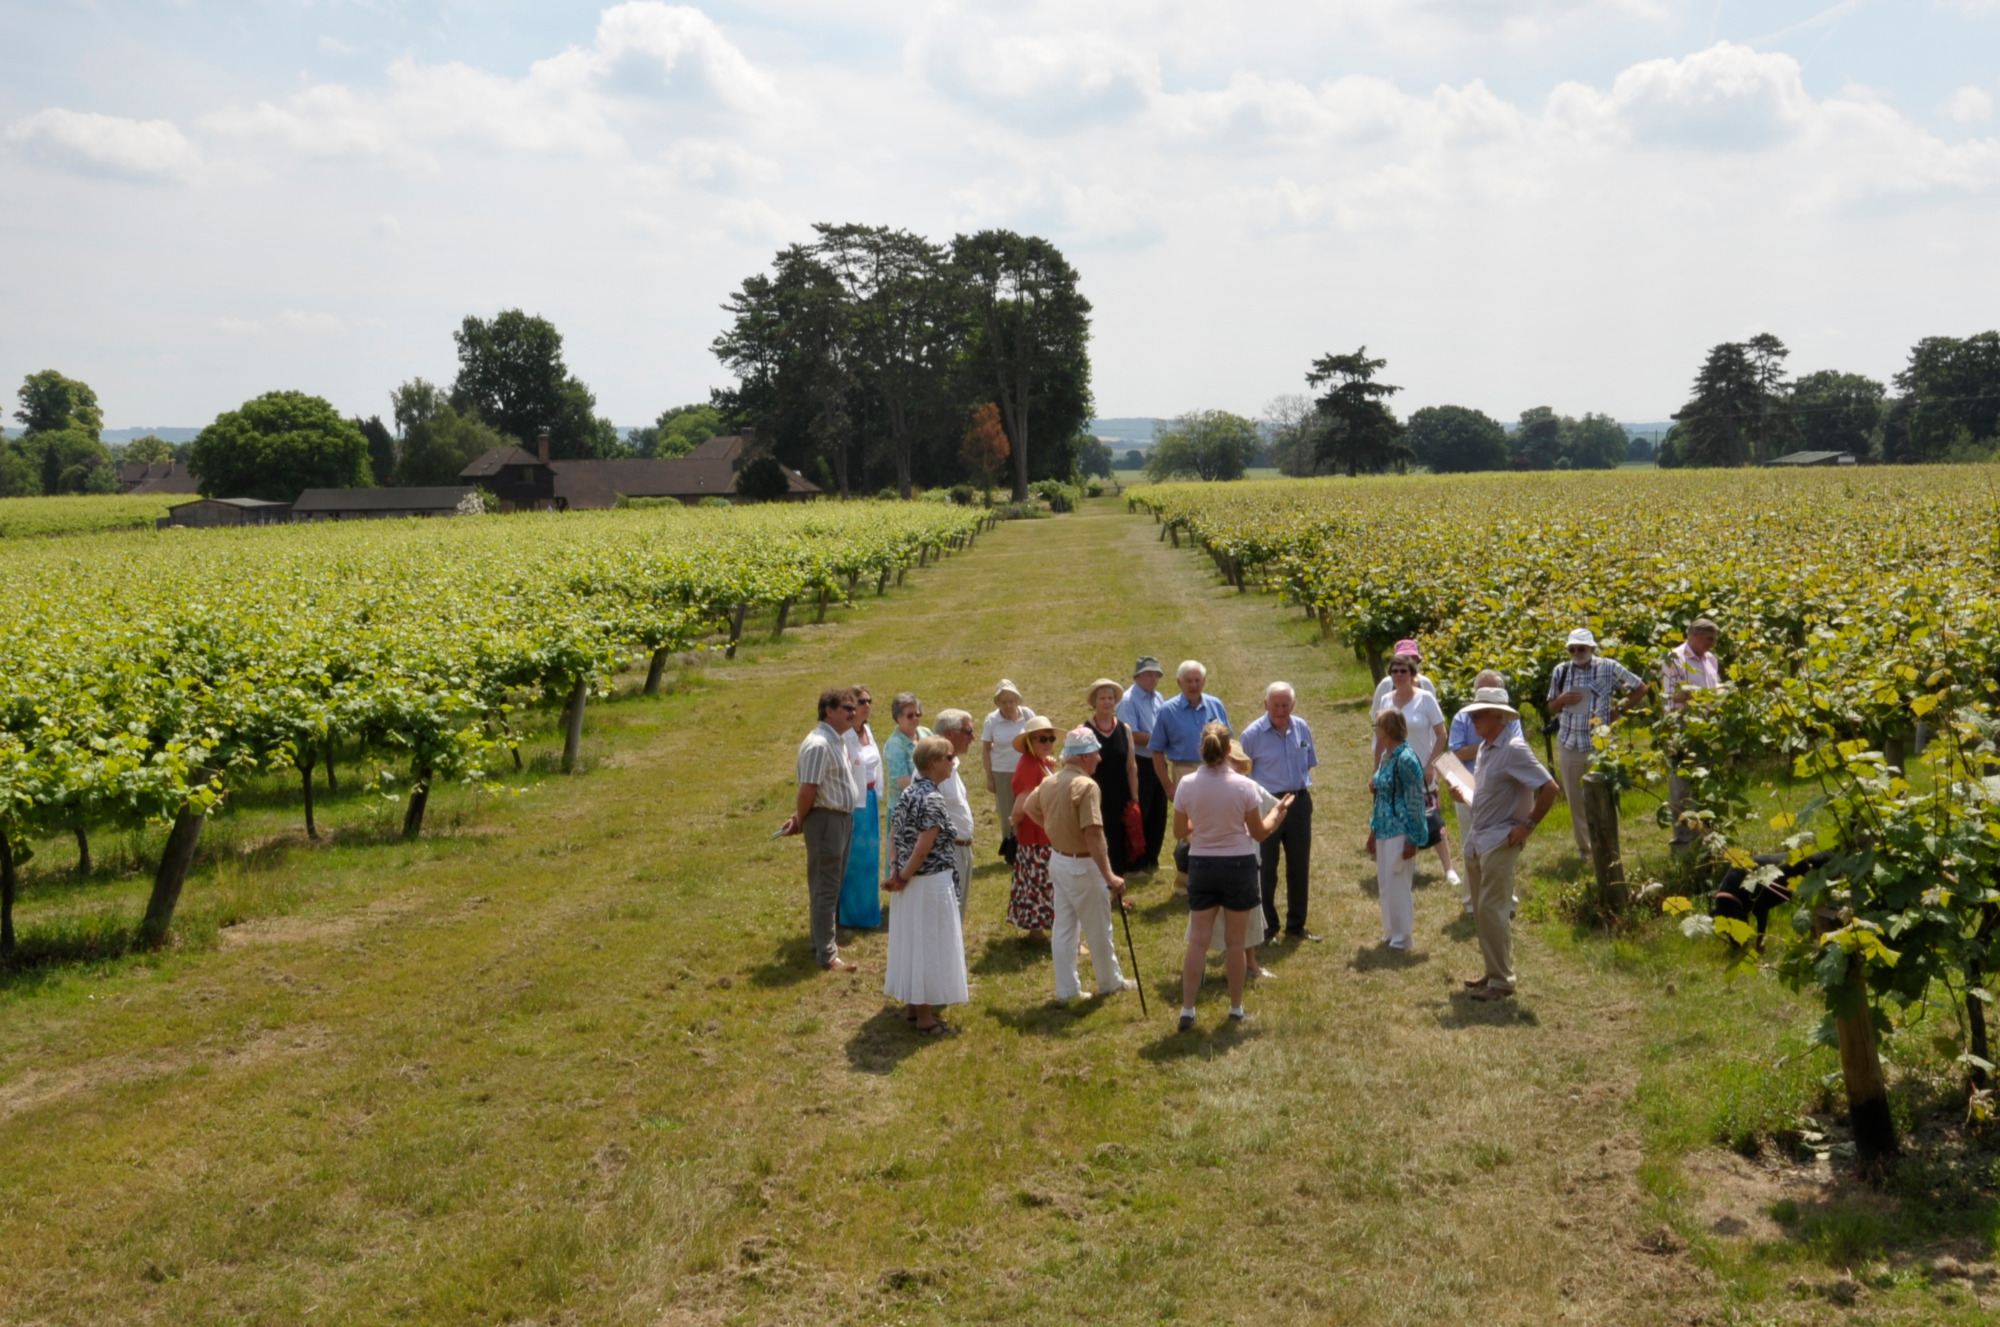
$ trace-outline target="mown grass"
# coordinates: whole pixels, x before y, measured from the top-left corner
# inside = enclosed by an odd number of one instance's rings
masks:
[[[521,795],[442,794],[421,843],[394,839],[395,807],[349,788],[323,807],[330,843],[304,845],[292,805],[251,797],[215,826],[168,954],[44,963],[0,985],[0,1318],[24,1322],[1223,1322],[1815,1321],[1826,1305],[1788,1288],[1794,1272],[1872,1258],[1901,1231],[1804,1208],[1767,1250],[1712,1235],[1692,1216],[1702,1179],[1682,1159],[1812,1109],[1819,1053],[1784,1061],[1809,1019],[1767,980],[1725,980],[1713,958],[1654,922],[1611,942],[1571,929],[1547,903],[1555,879],[1574,868],[1559,824],[1534,841],[1517,1004],[1481,1007],[1455,992],[1477,963],[1469,931],[1425,856],[1416,954],[1382,958],[1364,858],[1367,675],[1266,600],[1232,593],[1109,500],[1067,519],[1009,524],[887,599],[683,675],[674,694],[593,709],[586,775],[523,775]],[[820,684],[852,680],[982,712],[995,679],[1011,675],[1035,706],[1073,723],[1091,677],[1124,675],[1138,652],[1204,659],[1240,723],[1272,677],[1297,683],[1324,756],[1315,826],[1315,944],[1277,948],[1248,1028],[1227,1029],[1212,988],[1195,1034],[1171,1031],[1182,913],[1159,880],[1136,884],[1134,925],[1153,1018],[1128,995],[1053,1007],[1046,962],[1003,923],[1007,879],[984,804],[967,942],[975,989],[956,1039],[918,1040],[879,996],[885,938],[854,937],[857,978],[819,975],[806,952],[798,845],[767,838],[789,806],[791,756]],[[46,844],[21,912],[27,941],[136,917],[151,841],[140,839],[90,882],[62,883],[63,841]],[[1912,1282],[1866,1289],[1878,1321],[1975,1322],[1980,1310]],[[1960,1232],[1993,1211],[1973,1184]],[[1682,1253],[1651,1253],[1662,1225],[1680,1232]]]

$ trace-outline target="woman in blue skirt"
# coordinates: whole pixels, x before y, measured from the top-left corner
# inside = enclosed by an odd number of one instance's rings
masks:
[[[881,750],[867,722],[871,712],[871,695],[866,687],[855,687],[857,710],[854,723],[844,735],[850,761],[865,787],[863,802],[853,814],[851,838],[837,913],[837,924],[850,929],[880,929],[883,924],[880,896],[882,878],[880,857],[884,770]]]

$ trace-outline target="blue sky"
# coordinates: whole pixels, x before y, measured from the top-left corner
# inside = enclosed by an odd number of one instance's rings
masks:
[[[1988,241],[2000,218],[2000,0],[1720,3],[1665,0],[1341,0],[1225,7],[1196,1],[931,5],[870,0],[763,0],[701,6],[322,0],[0,3],[0,381],[52,366],[95,385],[112,425],[201,423],[263,390],[296,386],[354,413],[386,413],[389,388],[412,375],[448,381],[457,320],[518,305],[554,319],[605,414],[631,425],[724,381],[708,350],[729,291],[817,220],[883,221],[935,235],[999,225],[1044,233],[1069,253],[1096,305],[1095,389],[1102,414],[1257,409],[1302,383],[1313,356],[1366,343],[1404,388],[1400,408],[1456,401],[1509,418],[1533,404],[1656,420],[1677,407],[1707,346],[1769,329],[1791,344],[1795,371],[1834,367],[1887,376],[1917,337],[2000,324],[2000,275]]]

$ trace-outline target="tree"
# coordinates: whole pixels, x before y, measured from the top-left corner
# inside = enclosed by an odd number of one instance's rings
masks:
[[[785,497],[789,491],[789,480],[781,464],[775,457],[765,454],[754,458],[743,466],[736,476],[735,490],[739,495],[750,501],[773,501]]]
[[[1322,422],[1311,400],[1303,395],[1291,393],[1278,395],[1264,406],[1263,416],[1271,430],[1271,461],[1282,474],[1295,477],[1312,475],[1318,471],[1318,437]]]
[[[510,446],[510,439],[475,416],[461,414],[447,402],[432,414],[411,424],[404,435],[400,456],[393,473],[396,484],[404,486],[448,485],[462,483],[460,472],[472,461],[492,448]]]
[[[1086,435],[1078,438],[1076,445],[1077,470],[1080,475],[1110,478],[1113,470],[1113,456],[1109,446],[1094,436]]]
[[[1134,448],[1128,450],[1120,460],[1117,468],[1125,470],[1142,470],[1146,462],[1145,454],[1141,450]]]
[[[1633,434],[1629,437],[1626,450],[1626,459],[1630,462],[1645,464],[1654,463],[1656,456],[1656,447],[1653,441],[1642,435]]]
[[[1743,343],[1725,342],[1712,348],[1695,380],[1693,398],[1672,418],[1686,426],[1681,462],[1691,466],[1733,466],[1765,461],[1792,449],[1797,440],[1784,382],[1782,363],[1789,352],[1775,336],[1765,333]]]
[[[1158,481],[1180,474],[1190,474],[1204,481],[1240,479],[1262,440],[1254,421],[1218,409],[1183,413],[1157,440],[1147,473]]]
[[[1847,452],[1859,457],[1868,455],[1881,420],[1886,392],[1884,384],[1859,374],[1825,370],[1803,376],[1791,384],[1789,403],[1802,448],[1809,450]]]
[[[1908,364],[1895,377],[1895,384],[1910,403],[1908,426],[1910,459],[1937,460],[1960,441],[1976,445],[2000,439],[2000,331],[1987,331],[1968,338],[1928,337],[1912,348]]]
[[[1627,458],[1629,443],[1623,427],[1608,415],[1587,413],[1579,419],[1563,419],[1561,452],[1574,469],[1614,469]]]
[[[531,449],[544,428],[551,434],[552,458],[596,457],[619,449],[617,429],[608,421],[595,416],[595,396],[567,370],[562,357],[562,337],[546,319],[508,308],[489,321],[468,315],[454,334],[460,366],[450,392],[451,404],[462,414],[476,410],[478,417]]]
[[[25,458],[14,444],[0,440],[0,498],[40,495],[41,483],[38,469]]]
[[[51,369],[27,375],[18,393],[20,404],[15,417],[29,434],[75,430],[84,433],[93,441],[99,440],[102,428],[102,413],[94,392],[88,385]]]
[[[961,454],[968,470],[981,481],[982,488],[989,496],[1010,455],[1010,446],[997,403],[986,402],[975,410],[963,440]]]
[[[146,435],[124,445],[119,451],[118,460],[124,463],[165,463],[175,460],[173,445],[155,435]]]
[[[116,481],[108,451],[94,434],[81,427],[66,427],[27,433],[9,445],[16,451],[26,472],[33,476],[33,492],[45,495],[70,493],[115,491]],[[101,470],[104,477],[94,477]]]
[[[651,438],[643,440],[650,445],[639,447],[638,455],[665,458],[685,456],[710,438],[724,433],[723,413],[712,403],[703,402],[671,407],[661,413],[650,430]],[[633,440],[640,442],[649,430],[636,430],[642,436]]]
[[[1553,468],[1562,455],[1563,420],[1549,406],[1538,406],[1522,411],[1512,438],[1513,464],[1518,468],[1543,470]]]
[[[885,227],[818,224],[813,253],[839,281],[848,311],[854,374],[880,407],[899,495],[911,495],[914,445],[924,420],[951,410],[945,390],[954,359],[964,341],[965,306],[954,283],[945,250],[919,235]]]
[[[1407,423],[1406,437],[1416,462],[1437,473],[1451,473],[1503,469],[1510,458],[1505,427],[1479,410],[1458,406],[1427,407],[1414,412]]]
[[[1088,351],[1090,302],[1078,290],[1078,275],[1054,245],[1040,238],[996,229],[955,237],[951,247],[952,266],[972,321],[981,333],[976,352],[988,374],[1012,451],[1015,502],[1027,500],[1032,407],[1037,381],[1050,382],[1043,371],[1054,366],[1058,371],[1053,382],[1070,397],[1088,403]],[[1081,418],[1050,426],[1051,436],[1070,439],[1083,422]]]
[[[295,391],[275,391],[253,399],[236,410],[222,413],[196,438],[189,462],[204,497],[252,497],[291,502],[307,487],[371,487],[366,438],[324,399]]]
[[[1410,450],[1402,440],[1403,429],[1385,403],[1387,397],[1402,389],[1373,380],[1387,360],[1367,358],[1365,345],[1350,355],[1324,355],[1315,360],[1306,378],[1309,387],[1328,387],[1314,402],[1322,425],[1316,440],[1316,459],[1353,477],[1361,471],[1376,473],[1392,468],[1400,469],[1410,460]]]
[[[378,416],[370,416],[366,421],[357,416],[350,421],[362,434],[367,441],[371,476],[377,486],[390,484],[397,465],[397,458],[394,438]]]
[[[391,391],[392,414],[398,436],[407,438],[413,427],[438,415],[449,403],[445,393],[435,385],[419,376],[405,382]]]

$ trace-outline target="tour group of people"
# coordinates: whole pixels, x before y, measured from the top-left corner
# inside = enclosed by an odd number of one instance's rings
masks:
[[[1100,676],[1078,696],[1081,721],[1066,728],[1028,706],[1014,681],[1000,679],[983,720],[954,707],[927,717],[921,699],[905,691],[891,698],[887,736],[877,741],[869,687],[829,687],[818,697],[818,723],[798,747],[796,809],[778,833],[802,836],[806,847],[811,945],[827,970],[854,971],[838,950],[838,928],[880,929],[888,893],[886,991],[921,1034],[950,1032],[938,1011],[969,999],[963,926],[973,875],[974,807],[968,781],[984,784],[1012,876],[1005,917],[1030,943],[1050,946],[1056,1000],[1080,998],[1079,957],[1089,954],[1097,997],[1126,989],[1112,928],[1113,913],[1127,909],[1126,875],[1158,870],[1165,850],[1188,908],[1179,1028],[1190,1030],[1210,954],[1221,952],[1231,1020],[1243,1020],[1246,985],[1272,976],[1257,955],[1273,943],[1320,940],[1308,927],[1316,744],[1292,684],[1275,680],[1264,689],[1262,713],[1237,731],[1198,660],[1180,663],[1170,692],[1158,658],[1140,655],[1128,684]],[[1561,796],[1580,809],[1594,726],[1613,722],[1644,698],[1649,685],[1616,661],[1600,657],[1592,632],[1571,631],[1543,708],[1556,720],[1557,776],[1530,749],[1500,673],[1477,674],[1472,699],[1447,721],[1415,640],[1398,641],[1372,702],[1373,759],[1366,852],[1376,863],[1382,946],[1404,952],[1414,944],[1416,859],[1430,850],[1474,925],[1484,970],[1463,982],[1468,997],[1493,1002],[1514,996],[1515,870],[1525,842]],[[1715,623],[1702,617],[1664,662],[1661,685],[1669,709],[1683,706],[1690,689],[1720,687]],[[1669,789],[1678,848],[1688,787],[1676,776]],[[1578,854],[1591,855],[1587,821],[1578,809],[1570,817]],[[1457,853],[1444,831],[1444,802],[1456,804]]]

